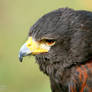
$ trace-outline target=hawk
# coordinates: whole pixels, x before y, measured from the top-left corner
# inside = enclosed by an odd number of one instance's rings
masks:
[[[46,14],[39,19],[31,28],[28,35],[28,39],[21,48],[19,54],[19,60],[22,61],[24,56],[33,55],[35,56],[37,63],[39,66],[40,70],[48,76],[50,80],[51,88],[52,92],[92,92],[92,12],[83,10],[75,10],[68,8],[62,8],[55,10]]]

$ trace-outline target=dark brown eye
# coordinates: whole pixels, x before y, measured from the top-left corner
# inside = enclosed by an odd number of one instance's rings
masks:
[[[55,42],[55,40],[47,39],[45,39],[46,42],[51,43]]]
[[[55,44],[56,41],[52,39],[46,39],[44,40],[46,44],[51,46]]]
[[[39,43],[43,43],[47,45],[52,46],[55,44],[56,40],[52,39],[43,39],[39,41]]]

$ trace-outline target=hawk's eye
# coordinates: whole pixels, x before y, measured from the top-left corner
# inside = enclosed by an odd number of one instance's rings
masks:
[[[53,39],[43,39],[41,42],[46,44],[50,46],[53,46],[54,45],[56,41]]]
[[[55,40],[49,39],[45,39],[46,42],[51,43],[55,42]]]

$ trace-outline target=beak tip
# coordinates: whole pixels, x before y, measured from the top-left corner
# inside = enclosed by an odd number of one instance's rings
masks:
[[[23,58],[19,58],[19,61],[22,62],[23,60]]]
[[[23,61],[23,57],[22,54],[19,54],[19,61],[22,62]]]

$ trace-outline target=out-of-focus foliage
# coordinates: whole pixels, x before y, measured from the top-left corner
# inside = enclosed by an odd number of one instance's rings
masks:
[[[92,11],[92,0],[0,0],[0,92],[51,92],[50,89],[49,79],[39,71],[38,66],[35,62],[35,61],[34,57],[27,57],[25,58],[23,63],[20,63],[18,59],[18,55],[19,49],[21,46],[25,41],[27,39],[28,31],[30,28],[35,22],[38,19],[44,14],[49,12],[55,9],[63,7],[69,7],[75,9],[81,9],[88,10]]]

